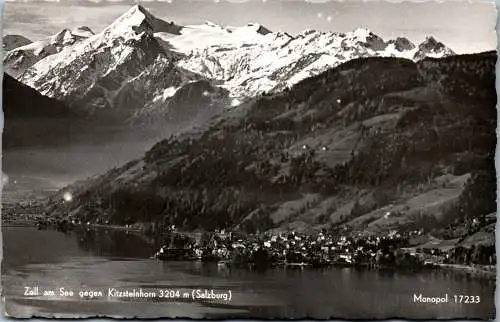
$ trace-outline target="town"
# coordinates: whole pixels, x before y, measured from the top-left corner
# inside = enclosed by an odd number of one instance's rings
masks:
[[[324,230],[314,234],[294,232],[284,233],[267,233],[256,235],[242,234],[231,232],[219,231],[197,235],[177,233],[173,227],[172,232],[158,252],[153,257],[162,260],[196,260],[217,262],[221,266],[260,268],[280,266],[291,267],[314,267],[341,266],[364,267],[376,269],[392,269],[412,271],[442,267],[459,268],[474,267],[476,271],[490,272],[494,274],[496,258],[494,245],[479,245],[467,248],[459,246],[455,247],[439,247],[429,243],[422,245],[418,243],[425,238],[423,229],[404,232],[391,231],[381,235],[371,235],[365,232],[352,232],[342,231],[328,232]]]

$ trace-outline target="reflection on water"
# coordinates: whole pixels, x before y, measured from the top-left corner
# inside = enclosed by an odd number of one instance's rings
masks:
[[[451,271],[437,271],[421,274],[346,268],[314,269],[274,269],[258,272],[239,269],[230,269],[198,262],[160,262],[148,259],[154,252],[161,240],[148,240],[134,234],[117,231],[75,231],[65,234],[50,230],[42,231],[26,228],[3,228],[4,258],[2,265],[2,275],[7,313],[17,316],[29,316],[33,314],[44,316],[56,313],[64,317],[100,314],[116,316],[218,318],[244,317],[267,318],[386,318],[395,317],[418,318],[492,318],[494,314],[494,282],[474,278]],[[197,289],[232,290],[233,297],[230,303],[195,301],[123,301],[106,298],[95,300],[27,298],[22,295],[23,286],[62,287],[75,289],[115,287]],[[481,304],[418,304],[413,302],[413,294],[421,294],[425,296],[441,296],[446,293],[451,297],[455,294],[481,296]]]
[[[113,230],[103,230],[78,230],[69,232],[70,235],[74,235],[78,242],[79,247],[87,252],[90,256],[109,257],[147,258],[148,258],[154,253],[154,249],[152,243],[133,233]]]

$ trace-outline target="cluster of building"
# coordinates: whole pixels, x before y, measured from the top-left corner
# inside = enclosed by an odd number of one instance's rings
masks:
[[[246,235],[220,232],[199,238],[181,237],[174,237],[156,253],[156,257],[167,260],[186,259],[213,261],[217,261],[222,264],[234,265],[297,266],[311,266],[320,267],[332,265],[338,265],[353,266],[358,265],[376,267],[387,265],[393,266],[403,264],[409,267],[417,267],[421,264],[417,255],[402,251],[402,248],[408,244],[409,234],[404,235],[394,232],[381,236],[377,236],[330,234],[323,232],[315,234],[304,234],[293,232],[284,234]],[[412,233],[422,233],[417,231]]]

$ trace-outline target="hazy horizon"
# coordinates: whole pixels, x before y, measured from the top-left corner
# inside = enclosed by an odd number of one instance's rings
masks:
[[[297,34],[307,29],[327,31],[348,32],[360,27],[367,28],[386,40],[400,36],[405,37],[416,43],[422,42],[426,36],[433,36],[458,53],[469,53],[493,50],[497,48],[496,21],[497,10],[494,3],[483,1],[406,2],[372,1],[368,2],[354,1],[325,1],[265,0],[235,1],[171,0],[171,2],[154,2],[121,0],[110,2],[67,0],[54,0],[58,1],[14,1],[4,2],[2,23],[3,27],[3,34],[20,34],[32,40],[40,39],[54,34],[65,28],[73,28],[84,25],[89,27],[96,32],[100,31],[135,4],[140,3],[157,17],[183,25],[199,24],[209,20],[221,25],[244,25],[248,23],[259,23],[274,31],[280,31]]]

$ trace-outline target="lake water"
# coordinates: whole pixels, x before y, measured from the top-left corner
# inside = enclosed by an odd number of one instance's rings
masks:
[[[138,236],[120,231],[74,231],[66,234],[52,230],[40,231],[32,228],[3,227],[3,242],[2,285],[6,311],[9,315],[18,317],[43,316],[69,317],[102,315],[118,317],[254,318],[336,318],[359,319],[400,317],[418,319],[453,318],[474,318],[491,319],[495,317],[494,296],[495,281],[470,277],[464,274],[445,270],[422,273],[400,273],[348,268],[310,269],[272,269],[261,272],[239,269],[222,268],[214,264],[202,264],[198,262],[161,262],[149,258],[156,250],[156,246]],[[231,300],[143,298],[132,299],[109,296],[108,288],[149,290],[159,296],[159,292],[169,290],[179,290],[180,296],[191,294],[193,290],[210,291],[220,294],[231,292]],[[421,293],[425,296],[441,296],[447,293],[450,299],[450,304],[415,303],[413,297]],[[480,304],[458,304],[452,300],[455,295],[480,296]],[[24,296],[26,288],[38,287],[39,292],[54,290],[55,295]],[[85,290],[102,291],[103,296],[94,298],[80,298],[77,292]],[[58,296],[61,287],[74,292],[73,296]]]

